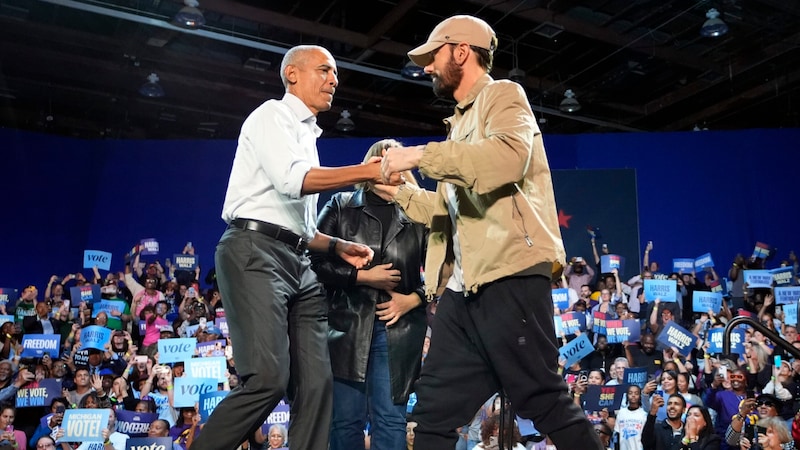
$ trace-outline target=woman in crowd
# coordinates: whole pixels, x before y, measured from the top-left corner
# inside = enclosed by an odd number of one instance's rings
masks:
[[[672,395],[678,393],[678,375],[675,371],[667,370],[661,374],[661,382],[660,387],[662,398],[668,398]],[[657,420],[665,420],[667,416],[666,413],[666,402],[658,411]]]
[[[787,447],[792,441],[792,437],[787,426],[785,421],[779,417],[768,417],[758,421],[758,427],[765,429],[766,433],[758,433],[758,443],[763,450],[781,450]],[[741,447],[743,449],[749,449],[753,446],[743,437]]]
[[[269,449],[276,449],[285,448],[288,446],[287,441],[288,432],[285,426],[281,424],[272,424],[268,430],[268,436],[264,436],[261,427],[256,430],[255,437],[255,442],[261,446],[260,448]]]
[[[499,449],[499,436],[500,414],[492,415],[486,418],[481,425],[481,442],[472,449],[468,450],[495,450]],[[510,447],[508,442],[509,436],[503,435],[504,444],[503,449],[510,448],[513,450],[525,450],[525,448],[521,443],[522,439],[516,422],[510,416],[505,418],[505,426],[513,425],[513,429]]]
[[[194,407],[183,407],[179,409],[179,415],[175,425],[169,429],[169,435],[173,440],[175,442],[181,446],[188,449],[194,439],[196,439],[200,432],[199,423],[199,415]],[[195,420],[196,415],[198,420]]]
[[[686,400],[687,406],[697,405],[704,406],[703,400],[697,395],[693,393],[691,388],[692,386],[690,382],[692,376],[687,372],[677,373],[677,390],[684,398]]]
[[[6,403],[1,405],[0,406],[0,430],[4,430],[0,434],[0,442],[4,441],[8,444],[8,448],[23,450],[27,450],[27,439],[26,435],[23,431],[14,429],[13,425],[16,415],[16,408],[11,404]]]
[[[392,202],[392,196],[369,182],[357,185],[354,192],[335,193],[322,209],[318,221],[319,232],[334,236],[331,252],[312,254],[312,262],[320,281],[327,287],[329,307],[329,326],[335,338],[328,341],[334,378],[334,401],[330,450],[355,450],[364,448],[364,430],[369,416],[372,445],[377,448],[401,448],[405,445],[406,405],[421,366],[422,348],[427,326],[423,286],[419,269],[424,263],[427,233],[424,226],[410,221],[400,207]],[[358,271],[335,255],[334,247],[339,238],[368,245],[374,250],[373,265]],[[382,140],[373,144],[364,157],[364,162],[390,148],[400,146],[399,141]],[[412,174],[408,172],[404,174],[407,183],[416,184]]]
[[[704,406],[694,405],[687,410],[686,416],[684,437],[681,442],[682,444],[682,449],[698,450],[720,450],[721,438],[714,432],[710,415],[707,409]]]

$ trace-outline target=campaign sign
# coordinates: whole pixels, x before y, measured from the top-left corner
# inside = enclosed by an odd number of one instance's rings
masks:
[[[611,411],[620,409],[623,397],[627,390],[627,385],[588,385],[586,393],[584,397],[585,401],[584,409],[587,411],[600,411],[604,409]]]
[[[19,297],[19,292],[17,289],[9,288],[0,288],[0,305],[6,306],[7,310],[14,306]]]
[[[110,342],[111,334],[112,330],[101,326],[91,325],[83,329],[81,333],[81,345],[80,350],[95,349],[105,351],[105,345]]]
[[[62,388],[61,381],[53,378],[47,378],[36,382],[36,381],[26,384],[17,391],[15,403],[17,408],[28,407],[49,407],[53,399],[62,396]]]
[[[523,418],[515,414],[515,419],[521,436],[529,436],[539,434],[541,434],[535,427],[532,420],[530,419]]]
[[[108,271],[110,270],[112,255],[111,253],[97,250],[84,250],[83,268],[92,268],[96,266],[100,269]]]
[[[752,258],[756,258],[765,259],[768,257],[770,252],[769,245],[761,242],[756,242],[752,256]]]
[[[695,259],[689,258],[673,258],[673,272],[680,273],[690,273],[694,271],[694,267]]]
[[[568,313],[560,315],[562,323],[563,331],[566,335],[574,335],[578,331],[585,331],[586,326],[585,321],[585,315],[581,313]]]
[[[74,286],[70,288],[71,300],[74,305],[76,305],[81,302],[92,303],[101,300],[101,289],[100,285],[94,284],[92,285]]]
[[[150,424],[158,418],[158,413],[137,412],[120,409],[116,411],[116,417],[117,415],[115,430],[120,433],[127,434],[130,438],[147,437]]]
[[[558,316],[554,316],[554,326],[555,334],[557,338],[561,338],[564,333],[563,330],[562,320],[559,314]]]
[[[784,322],[787,324],[797,325],[798,321],[798,302],[783,305],[784,318]]]
[[[157,343],[160,363],[169,363],[182,362],[191,359],[194,354],[197,342],[197,338],[191,337],[193,338],[179,338],[159,339]]]
[[[712,328],[707,333],[707,338],[709,345],[708,352],[718,354],[723,352],[723,340],[725,328]],[[731,353],[743,355],[745,353],[744,344],[745,334],[743,330],[735,329],[731,333],[730,337],[731,347]]]
[[[196,378],[214,378],[219,382],[223,382],[227,380],[225,373],[227,368],[225,357],[210,357],[206,358],[192,358],[185,361],[185,375]]]
[[[566,310],[569,306],[569,300],[568,289],[564,288],[559,289],[552,289],[552,298],[554,307],[557,307],[561,311]]]
[[[196,378],[184,376],[174,378],[174,408],[187,407],[193,407],[199,402],[201,394],[216,391],[219,383],[216,378]]]
[[[775,302],[779,305],[783,305],[792,303],[796,303],[800,298],[800,287],[774,287]]]
[[[609,314],[597,311],[593,313],[593,332],[605,335],[607,333],[606,328],[606,322],[612,318]]]
[[[723,293],[723,287],[719,280],[714,280],[709,284],[710,290],[710,292],[715,293],[719,293],[721,296]]]
[[[619,273],[624,273],[624,262],[625,258],[621,256],[617,255],[610,255],[603,255],[600,257],[601,261],[601,273],[611,273],[612,269],[617,269]]]
[[[581,334],[579,337],[571,341],[559,349],[560,357],[566,359],[566,363],[565,367],[568,367],[592,352],[594,348],[589,339],[587,334]]]
[[[748,288],[772,288],[772,283],[773,277],[769,270],[744,270],[744,281],[748,284]]]
[[[227,395],[231,391],[221,391],[215,390],[205,393],[201,393],[199,397],[199,409],[201,416],[201,423],[205,423],[216,407]]]
[[[214,322],[215,326],[221,330],[223,336],[227,338],[229,335],[229,330],[228,326],[227,319],[226,317],[217,317]]]
[[[641,326],[639,319],[629,319],[627,320],[608,320],[606,324],[607,332],[607,342],[610,343],[637,342],[640,340]]]
[[[710,310],[712,311],[717,315],[721,311],[722,301],[722,292],[693,291],[692,298],[692,312],[706,313]]]
[[[714,263],[712,257],[710,253],[707,253],[695,258],[695,269],[704,269],[710,267],[714,267]]]
[[[644,389],[645,384],[648,382],[648,376],[647,367],[635,367],[633,368],[625,368],[624,371],[624,377],[623,375],[624,384],[629,385],[635,385],[640,387],[640,389]]]
[[[225,349],[227,342],[225,339],[219,339],[215,340],[203,342],[196,345],[197,355],[200,357],[206,357],[225,356]]]
[[[131,436],[126,442],[125,446],[125,450],[171,450],[175,447],[173,447],[172,437],[135,437]]]
[[[105,312],[108,317],[116,316],[117,317],[121,315],[125,311],[126,304],[124,301],[116,300],[100,300],[92,305],[92,317],[96,318],[100,312]]]
[[[12,315],[0,315],[0,325],[1,325],[7,322],[15,322],[15,317]]]
[[[290,406],[282,399],[276,407],[275,407],[266,420],[261,430],[265,430],[265,435],[268,435],[269,426],[276,424],[280,424],[288,428],[289,424],[290,416]]]
[[[667,348],[675,347],[682,355],[687,356],[690,354],[695,345],[698,338],[690,332],[673,321],[669,321],[658,335],[657,338],[657,342],[661,343]]]
[[[60,354],[60,335],[52,334],[24,334],[22,341],[23,350],[21,354],[22,357],[28,357],[41,358],[45,353],[49,354],[52,359],[58,359]]]
[[[199,261],[198,255],[180,254],[174,254],[173,259],[173,263],[177,270],[193,271],[197,266]]]
[[[197,335],[200,328],[200,324],[194,324],[196,325],[191,325],[186,327],[185,330],[186,336],[191,337],[193,337]]]
[[[106,409],[67,409],[64,414],[62,425],[65,434],[61,441],[66,442],[103,442],[102,430],[108,427],[110,410]]]
[[[771,275],[772,274],[775,285],[783,287],[793,285],[793,267],[781,267],[774,269],[770,270]]]
[[[653,301],[658,298],[662,302],[676,302],[677,298],[677,284],[675,280],[665,280],[645,279],[643,287],[646,301]]]
[[[149,255],[157,255],[159,252],[159,245],[158,241],[154,238],[147,238],[141,240],[139,250],[140,248],[140,254],[144,256]]]

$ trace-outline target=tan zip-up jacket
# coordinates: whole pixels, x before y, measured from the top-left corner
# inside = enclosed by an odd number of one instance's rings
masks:
[[[444,183],[451,183],[455,188],[458,205],[456,222],[458,230],[465,291],[476,292],[481,286],[501,278],[527,272],[542,273],[541,267],[559,272],[565,261],[565,252],[558,222],[551,175],[540,131],[523,89],[516,83],[506,80],[494,80],[487,74],[478,81],[466,98],[455,107],[455,114],[444,120],[448,130],[447,141],[427,143],[419,167],[420,174],[438,181],[436,193],[404,185],[395,196],[395,200],[412,220],[427,224],[430,229],[425,268],[426,294],[430,300],[435,294],[443,264],[452,264],[454,260],[451,235],[452,229]]]

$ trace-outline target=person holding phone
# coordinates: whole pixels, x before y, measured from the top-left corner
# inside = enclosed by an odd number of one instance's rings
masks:
[[[764,450],[782,450],[788,448],[793,448],[791,432],[787,426],[786,421],[779,417],[767,417],[758,421],[758,425],[754,427],[753,434],[750,438],[743,436],[741,442],[741,449],[752,449],[755,442]]]
[[[15,430],[13,425],[16,414],[16,408],[12,405],[8,403],[0,404],[0,430],[4,430],[0,434],[0,447],[4,444],[9,445],[15,449],[13,450],[27,450],[27,438],[24,432],[20,430]]]
[[[67,399],[63,397],[57,397],[52,400],[48,414],[43,417],[38,426],[32,435],[28,442],[31,447],[35,448],[36,442],[43,436],[55,436],[56,432],[62,425],[63,417],[68,405]]]

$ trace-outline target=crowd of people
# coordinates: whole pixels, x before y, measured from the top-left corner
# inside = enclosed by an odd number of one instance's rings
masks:
[[[654,246],[647,244],[642,272],[624,283],[618,270],[603,271],[594,237],[591,242],[595,265],[578,256],[566,261],[543,140],[523,89],[516,83],[489,77],[498,38],[486,21],[461,14],[438,23],[425,43],[407,53],[431,77],[435,95],[457,101],[445,141],[410,147],[391,139],[375,142],[360,164],[335,168],[319,167],[317,114],[329,110],[339,81],[336,63],[327,48],[304,44],[288,50],[279,69],[287,93],[256,108],[243,124],[221,216],[228,226],[217,245],[214,268],[200,284],[200,270],[179,270],[169,262],[142,262],[137,252],[121,273],[53,275],[42,293],[33,285],[25,287],[3,327],[0,370],[0,448],[123,449],[129,437],[115,428],[121,411],[153,414],[147,435],[170,438],[174,449],[207,450],[291,447],[304,450],[411,449],[639,449],[788,449],[800,438],[800,424],[796,420],[800,363],[782,345],[798,347],[796,321],[777,307],[772,288],[750,288],[744,281],[745,270],[765,268],[765,259],[737,256],[727,274],[732,286],[719,311],[693,312],[693,292],[715,289],[720,280],[716,270],[665,272],[649,258]],[[164,362],[163,344],[173,338],[194,338],[205,349],[192,357],[223,356],[226,372],[216,389],[229,391],[203,424],[199,406],[175,405],[175,387],[190,360]],[[66,412],[74,408],[110,410],[98,443],[69,440],[62,426]],[[710,352],[710,331],[747,312],[764,325],[745,330],[740,355]],[[592,325],[596,313],[607,319],[639,320],[638,341],[615,343]],[[62,391],[48,406],[13,407],[18,392],[53,378]],[[658,346],[656,338],[672,322],[687,328],[699,339],[687,357],[673,346]],[[25,334],[58,336],[59,352],[31,359],[22,344]],[[674,279],[679,297],[675,302],[648,301],[643,292],[648,279]],[[620,387],[620,408],[591,408],[594,386]],[[559,357],[559,346],[587,337],[594,351],[572,364]],[[552,311],[585,316],[582,328],[557,336]],[[98,310],[99,299],[70,298],[70,286],[100,285],[101,299],[119,306]],[[282,400],[291,407],[290,427],[264,423]],[[92,330],[97,326],[111,330],[103,347],[83,346]],[[417,186],[412,170],[439,182],[434,192]],[[567,289],[569,301],[562,312],[552,301],[552,289]],[[646,382],[629,384],[625,369],[646,369]],[[316,193],[340,189],[318,214]],[[797,285],[797,259],[792,252],[786,262]],[[190,242],[182,253],[194,254]]]

